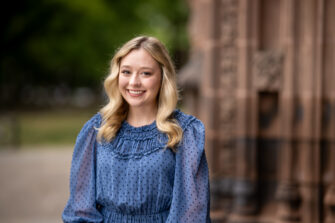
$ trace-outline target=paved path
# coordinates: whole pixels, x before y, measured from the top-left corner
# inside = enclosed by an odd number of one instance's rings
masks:
[[[34,149],[32,150],[26,149],[18,151],[0,150],[0,222],[13,223],[57,223],[61,222],[61,214],[68,197],[68,187],[69,171],[72,153],[72,147],[67,148],[48,149]]]

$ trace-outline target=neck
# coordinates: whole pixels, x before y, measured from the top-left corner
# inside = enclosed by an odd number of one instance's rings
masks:
[[[157,106],[153,107],[147,107],[143,108],[139,107],[139,108],[130,107],[128,113],[127,118],[127,122],[131,125],[135,127],[138,127],[151,124],[156,118],[157,112]]]

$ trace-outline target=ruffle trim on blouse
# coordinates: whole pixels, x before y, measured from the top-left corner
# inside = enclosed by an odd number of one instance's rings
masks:
[[[160,133],[156,126],[156,121],[148,125],[143,126],[139,127],[134,127],[129,124],[125,121],[123,121],[123,122],[120,129],[119,128],[118,136],[119,138],[135,140],[141,141],[145,141],[154,138],[156,138]]]
[[[166,148],[167,137],[166,134],[162,133],[158,130],[156,125],[156,121],[148,125],[143,126],[139,127],[134,127],[129,124],[125,121],[123,121],[118,133],[116,137],[110,142],[102,142],[101,144],[103,148],[111,150],[114,157],[121,159],[139,159],[150,154],[162,149]],[[175,110],[173,115],[178,122],[182,129],[184,131],[192,121],[196,120],[196,118],[190,115],[187,115],[178,110]],[[102,118],[100,114],[98,113],[95,118],[95,122],[96,127],[100,127]]]
[[[150,146],[146,147],[144,145],[134,146],[128,146],[124,144],[126,143],[119,143],[121,142],[120,138],[118,138],[109,143],[102,143],[102,147],[106,149],[110,149],[114,157],[116,157],[120,159],[139,159],[143,157],[143,156],[147,156],[159,150],[164,149],[164,144],[154,146],[151,144]],[[122,144],[119,147],[118,144]]]

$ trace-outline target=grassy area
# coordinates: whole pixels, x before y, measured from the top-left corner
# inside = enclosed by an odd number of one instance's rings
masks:
[[[62,110],[40,111],[35,111],[21,112],[17,113],[17,119],[19,124],[18,132],[17,136],[20,138],[19,142],[22,147],[29,146],[27,147],[36,146],[43,146],[47,145],[51,146],[64,145],[72,145],[75,143],[76,137],[82,127],[89,118],[93,116],[97,111],[92,109],[90,110]]]

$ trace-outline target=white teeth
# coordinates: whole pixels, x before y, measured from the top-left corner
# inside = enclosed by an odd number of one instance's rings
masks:
[[[134,94],[139,94],[143,93],[143,91],[137,90],[129,90],[129,93]]]

